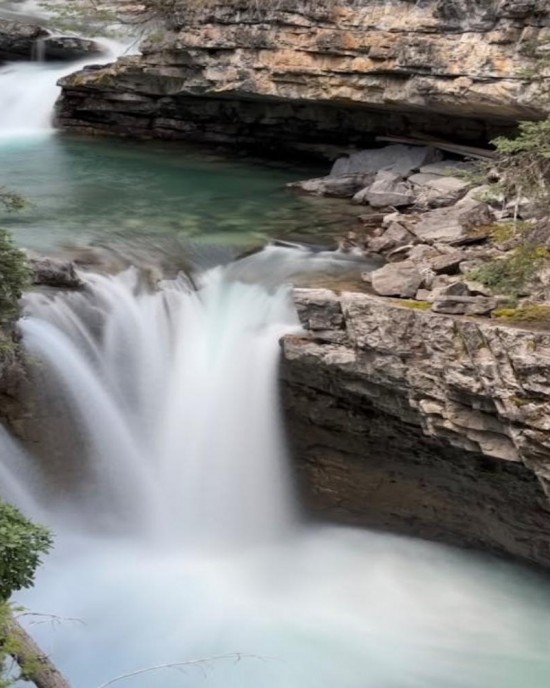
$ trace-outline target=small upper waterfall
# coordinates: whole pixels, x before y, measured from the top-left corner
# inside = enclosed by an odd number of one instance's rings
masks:
[[[106,63],[113,60],[124,51],[124,47],[116,42],[102,39],[101,43],[105,50],[105,55],[95,56],[87,60],[68,64],[38,62],[18,62],[0,66],[0,101],[2,105],[0,109],[0,137],[25,135],[52,131],[52,115],[55,102],[59,94],[58,80],[64,76],[76,71],[90,62],[96,63]]]
[[[40,41],[36,43],[32,61],[19,61],[0,65],[0,138],[10,137],[52,131],[52,116],[54,105],[59,93],[58,80],[63,77],[82,68],[88,64],[105,64],[114,60],[126,50],[127,46],[114,40],[100,37],[94,40],[102,46],[103,55],[94,55],[79,61],[66,63],[48,62],[40,61],[43,50]],[[44,8],[36,8],[33,3],[22,3],[20,11],[24,18],[28,12],[32,17],[40,9],[42,13]],[[18,18],[18,13],[12,11],[8,16]],[[36,22],[40,23],[44,18],[43,13]]]

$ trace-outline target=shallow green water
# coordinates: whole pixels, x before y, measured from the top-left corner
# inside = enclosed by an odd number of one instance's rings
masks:
[[[172,144],[146,143],[41,135],[0,140],[0,184],[22,193],[31,202],[24,211],[2,218],[2,224],[12,231],[19,244],[38,250],[45,250],[64,245],[79,245],[106,241],[120,233],[136,235],[174,235],[181,238],[242,247],[264,242],[267,238],[303,234],[314,237],[338,232],[342,205],[294,194],[284,187],[287,182],[316,172],[311,170],[299,170],[231,159]]]

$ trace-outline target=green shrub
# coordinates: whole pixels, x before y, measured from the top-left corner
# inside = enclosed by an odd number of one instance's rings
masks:
[[[36,569],[41,561],[41,556],[47,553],[51,547],[52,543],[51,535],[45,527],[33,524],[16,509],[5,502],[0,502],[0,601],[7,601],[13,592],[32,585]]]
[[[501,259],[490,261],[468,274],[470,278],[487,286],[495,293],[507,295],[517,299],[526,289],[528,284],[542,264],[550,258],[550,250],[544,246],[528,243],[523,243]]]
[[[30,274],[25,255],[14,244],[9,233],[5,230],[0,229],[0,324],[14,318],[18,311],[18,302],[24,288],[28,285]]]

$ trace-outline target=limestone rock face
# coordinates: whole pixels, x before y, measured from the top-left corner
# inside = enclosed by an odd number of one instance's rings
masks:
[[[295,289],[295,299],[306,336],[287,336],[282,340],[284,396],[296,463],[307,503],[318,515],[506,553],[550,567],[550,333],[503,326],[487,319],[473,319],[418,310],[370,294]]]
[[[169,30],[152,34],[142,47],[142,56],[125,57],[109,67],[85,70],[61,80],[63,94],[58,107],[58,122],[63,126],[83,131],[244,144],[254,141],[279,147],[288,143],[298,150],[319,146],[328,154],[331,147],[371,142],[377,134],[426,134],[476,142],[508,129],[519,119],[542,117],[545,111],[538,85],[524,77],[532,62],[528,48],[549,36],[550,9],[544,0],[430,0],[367,0],[324,3],[305,0],[282,0],[276,3],[234,3],[211,2],[199,7],[182,1],[171,16]]]

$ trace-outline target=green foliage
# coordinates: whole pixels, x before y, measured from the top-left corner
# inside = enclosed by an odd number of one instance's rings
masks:
[[[23,665],[19,676],[12,676],[8,669],[9,658],[18,653],[18,638],[10,632],[13,607],[8,601],[12,593],[23,588],[28,588],[33,584],[35,572],[41,561],[41,557],[49,551],[52,545],[51,533],[43,526],[34,524],[22,515],[18,510],[4,502],[0,502],[0,688],[8,688],[27,676],[32,676],[33,662]]]
[[[7,601],[13,592],[20,589],[30,587],[33,583],[35,571],[41,561],[41,557],[51,549],[52,541],[50,532],[44,527],[32,523],[16,509],[8,504],[0,502],[0,601]]]
[[[495,293],[508,295],[515,299],[524,294],[530,280],[534,277],[537,271],[550,257],[550,250],[545,247],[530,243],[523,243],[501,259],[491,261],[481,266],[469,274],[469,278],[481,283],[488,287]]]
[[[18,301],[24,289],[29,283],[30,273],[24,253],[14,245],[10,235],[6,230],[0,229],[0,324],[13,318],[18,313]]]
[[[527,197],[543,209],[550,207],[550,118],[539,122],[522,122],[519,126],[518,138],[510,139],[503,137],[493,140],[498,156],[496,165],[501,179],[499,186],[507,199]]]

